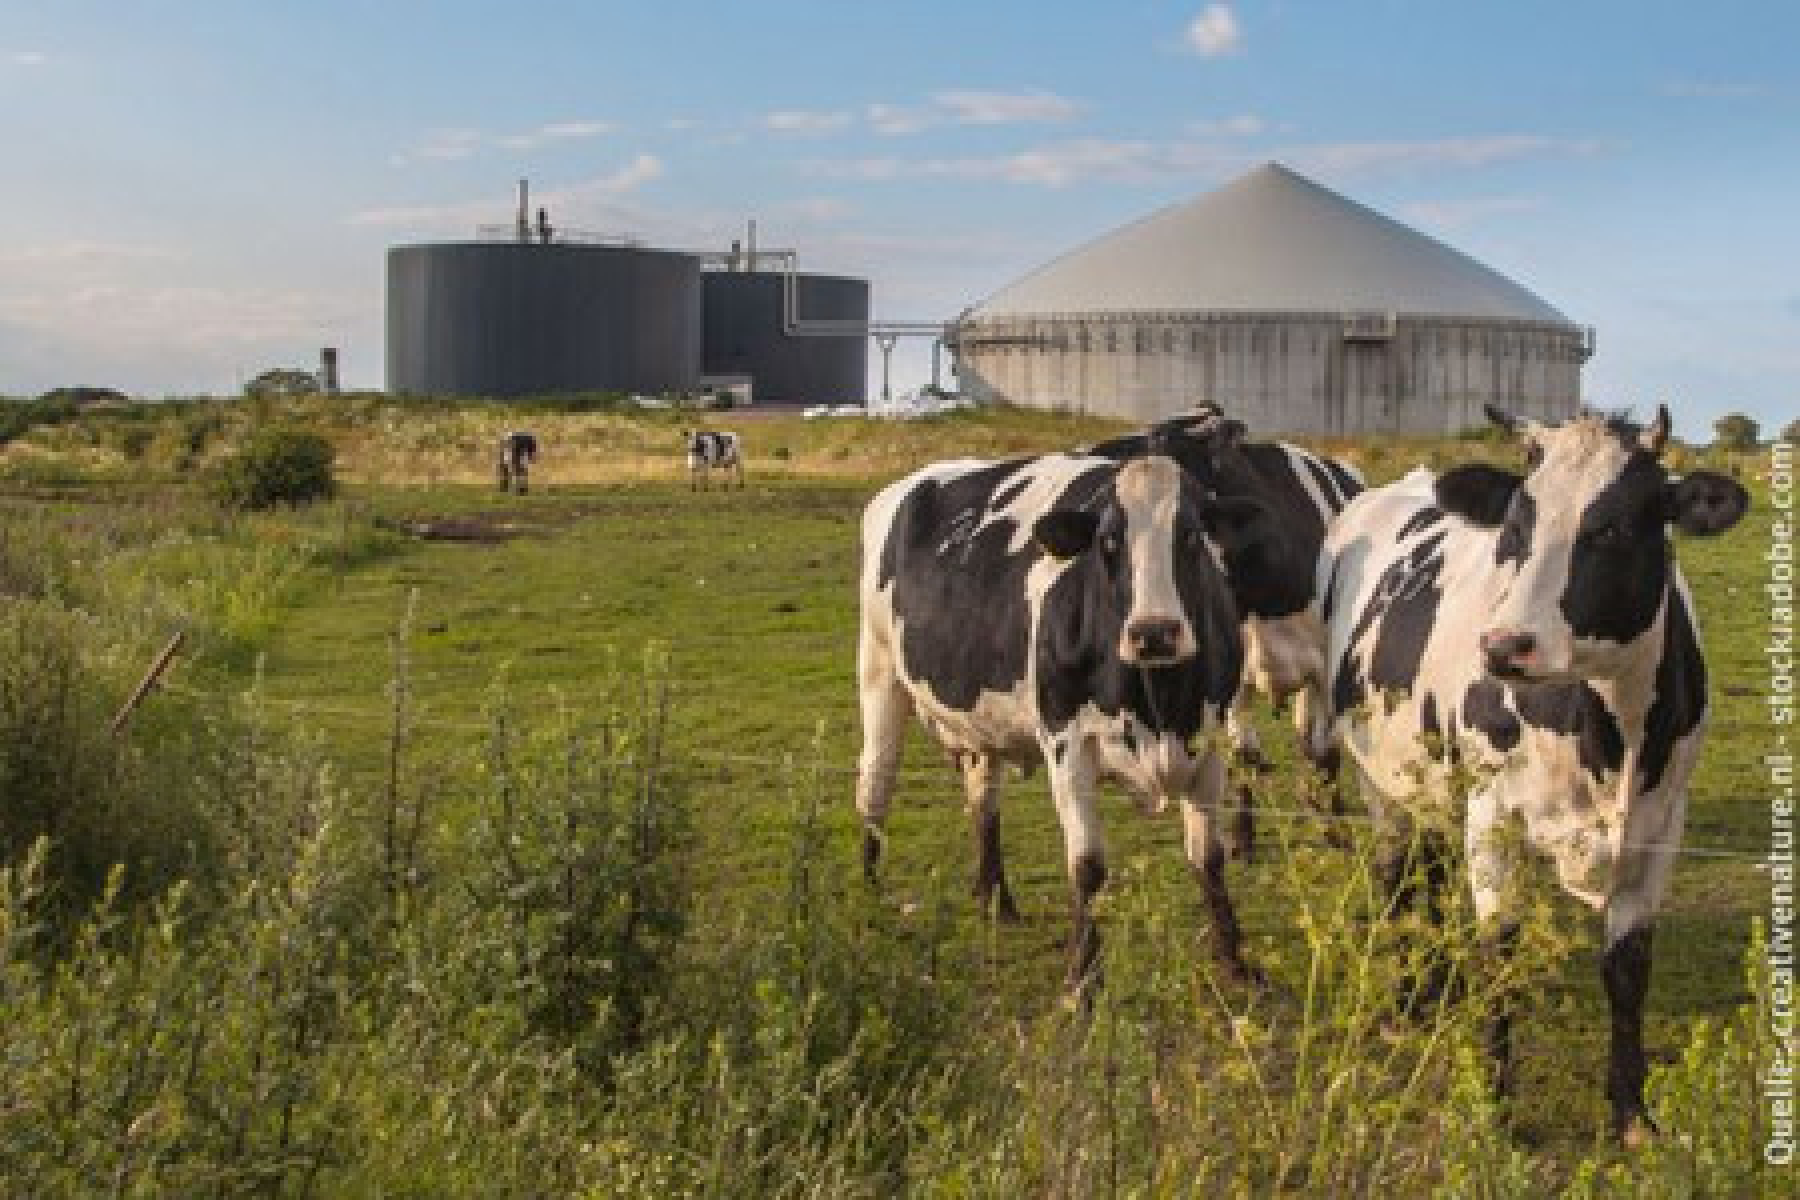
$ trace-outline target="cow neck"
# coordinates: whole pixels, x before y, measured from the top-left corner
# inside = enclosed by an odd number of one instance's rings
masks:
[[[1627,653],[1623,670],[1612,676],[1590,680],[1589,684],[1614,715],[1626,750],[1626,761],[1622,774],[1627,786],[1635,776],[1635,760],[1645,738],[1649,712],[1655,701],[1657,669],[1663,653],[1670,598],[1675,585],[1672,578],[1667,585],[1655,618],[1647,630],[1636,639]]]

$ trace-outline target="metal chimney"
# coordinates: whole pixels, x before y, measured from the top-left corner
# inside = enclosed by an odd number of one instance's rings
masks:
[[[747,243],[747,270],[754,272],[757,268],[756,239],[756,220],[751,218],[748,222]]]
[[[518,204],[516,225],[517,239],[520,243],[529,243],[532,238],[532,230],[529,205],[529,184],[527,179],[521,178],[518,182]]]
[[[320,364],[318,372],[318,380],[320,391],[327,395],[339,394],[338,350],[334,347],[323,347],[320,351]]]

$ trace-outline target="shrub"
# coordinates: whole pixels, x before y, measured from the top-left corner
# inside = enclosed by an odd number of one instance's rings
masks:
[[[226,506],[239,509],[261,510],[282,506],[300,506],[331,497],[336,489],[333,447],[322,435],[300,430],[273,430],[257,434],[245,448],[222,465],[217,482],[219,498]]]
[[[1732,413],[1719,418],[1714,424],[1717,447],[1728,450],[1746,451],[1755,449],[1760,437],[1760,425],[1753,419],[1740,413]]]

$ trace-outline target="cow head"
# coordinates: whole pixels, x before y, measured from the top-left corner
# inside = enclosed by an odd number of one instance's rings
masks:
[[[1113,486],[1093,508],[1052,510],[1039,518],[1033,527],[1036,541],[1054,556],[1065,560],[1091,557],[1106,607],[1118,618],[1117,657],[1128,666],[1168,667],[1193,659],[1200,646],[1194,622],[1207,588],[1223,593],[1224,579],[1205,542],[1209,535],[1222,547],[1238,547],[1270,535],[1268,511],[1257,501],[1210,497],[1175,460],[1156,454],[1129,461],[1119,468]]]
[[[1630,649],[1654,626],[1669,585],[1671,556],[1665,527],[1672,524],[1692,535],[1709,536],[1732,528],[1748,509],[1748,493],[1730,478],[1704,470],[1673,480],[1657,459],[1670,431],[1666,407],[1647,428],[1588,414],[1556,427],[1517,419],[1490,407],[1489,418],[1519,435],[1528,447],[1526,475],[1472,464],[1448,471],[1437,481],[1436,494],[1441,507],[1479,527],[1499,529],[1494,556],[1500,572],[1492,615],[1477,637],[1486,668],[1497,677],[1521,679],[1598,678],[1619,675],[1631,659]]]

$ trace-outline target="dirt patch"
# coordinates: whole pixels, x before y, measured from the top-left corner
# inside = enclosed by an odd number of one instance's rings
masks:
[[[376,525],[419,540],[492,544],[539,532],[536,528],[505,517],[473,514],[425,519],[405,519],[377,518]]]

